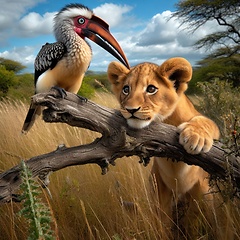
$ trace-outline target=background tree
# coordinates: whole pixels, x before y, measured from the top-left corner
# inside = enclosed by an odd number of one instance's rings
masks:
[[[179,18],[182,24],[187,24],[189,30],[193,33],[209,21],[216,21],[221,26],[221,30],[209,34],[199,40],[194,44],[197,49],[204,48],[208,51],[213,50],[204,60],[198,62],[198,67],[195,71],[198,80],[207,81],[215,79],[231,81],[234,86],[240,86],[239,68],[240,58],[240,0],[184,0],[176,4],[177,11],[171,16]]]
[[[0,99],[4,97],[8,97],[12,99],[18,99],[25,100],[29,101],[32,95],[34,95],[34,73],[20,73],[25,67],[20,63],[16,61],[10,60],[11,59],[0,58]],[[101,72],[87,71],[81,88],[78,94],[87,98],[94,96],[95,91],[99,91],[110,92],[110,84],[107,79],[107,75],[105,72]]]
[[[11,71],[15,72],[13,73],[18,73],[22,70],[26,68],[27,67],[18,62],[13,60],[2,58],[0,58],[0,65],[5,66],[6,70]]]
[[[8,93],[10,88],[18,84],[19,81],[18,80],[21,75],[15,75],[25,68],[25,66],[24,66],[20,63],[16,61],[10,60],[11,59],[0,58],[0,98],[5,97]]]
[[[10,87],[14,85],[14,81],[15,75],[13,71],[9,71],[4,67],[6,66],[0,65],[0,98],[6,95]]]
[[[231,56],[227,57],[216,57],[212,54],[202,60],[201,60],[197,62],[198,66],[194,68],[192,81],[190,81],[189,86],[189,92],[195,91],[193,92],[195,92],[199,90],[196,86],[198,82],[202,82],[206,81],[209,82],[213,82],[221,80],[226,81],[231,83],[233,87],[239,87],[240,85],[240,56],[239,54],[235,54]]]

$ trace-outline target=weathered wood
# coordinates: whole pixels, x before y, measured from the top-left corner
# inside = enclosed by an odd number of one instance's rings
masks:
[[[140,130],[133,129],[128,127],[125,120],[118,110],[111,109],[80,98],[76,95],[67,92],[66,98],[61,98],[58,92],[54,89],[47,93],[43,93],[35,95],[32,100],[35,103],[47,107],[43,113],[43,119],[47,122],[62,122],[74,126],[89,129],[101,133],[101,137],[96,139],[92,143],[75,147],[66,148],[65,146],[59,146],[57,150],[46,154],[34,157],[26,161],[34,176],[39,176],[47,185],[49,173],[74,165],[97,164],[102,168],[102,173],[106,173],[108,168],[109,164],[113,164],[116,159],[120,157],[137,155],[143,163],[147,165],[152,156],[166,157],[182,161],[191,165],[197,165],[201,167],[212,175],[223,179],[227,177],[229,170],[234,184],[240,189],[240,168],[239,163],[240,159],[232,156],[227,157],[229,165],[227,166],[226,160],[227,152],[215,143],[210,152],[197,155],[189,155],[178,142],[178,135],[174,126],[154,122],[150,126]],[[15,194],[20,184],[20,175],[21,167],[18,165],[10,169],[0,175],[0,202],[5,202],[15,198]]]

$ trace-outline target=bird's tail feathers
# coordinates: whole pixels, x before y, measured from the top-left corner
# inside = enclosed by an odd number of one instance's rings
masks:
[[[34,105],[36,104],[31,103],[30,107],[29,108],[28,112],[23,125],[21,133],[26,134],[30,129],[33,125],[35,121],[36,117],[40,115],[42,111],[42,107],[40,106]]]

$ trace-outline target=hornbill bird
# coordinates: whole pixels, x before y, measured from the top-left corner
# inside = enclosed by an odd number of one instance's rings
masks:
[[[85,73],[89,67],[92,56],[91,48],[85,40],[86,37],[93,41],[111,54],[124,64],[124,65],[130,69],[126,56],[116,40],[110,33],[108,24],[100,18],[95,15],[89,8],[81,4],[68,4],[55,15],[54,22],[54,32],[57,42],[43,45],[36,58],[34,66],[35,70],[34,78],[35,84],[35,93],[43,92],[47,92],[53,87],[71,92],[76,94],[80,88]],[[22,132],[25,133],[30,129],[34,122],[36,115],[40,115],[41,111],[41,107],[32,103],[27,114],[25,121],[22,128]]]

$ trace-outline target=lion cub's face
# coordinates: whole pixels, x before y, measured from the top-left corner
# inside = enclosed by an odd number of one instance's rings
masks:
[[[113,90],[121,106],[121,113],[127,120],[128,125],[134,128],[143,128],[147,126],[157,117],[162,121],[172,114],[178,102],[179,97],[187,88],[186,80],[183,81],[184,85],[183,87],[178,78],[181,72],[169,71],[173,69],[166,69],[163,65],[159,66],[151,63],[144,63],[136,66],[129,70],[121,64],[117,62],[114,62],[109,65],[108,72],[108,77],[113,86]],[[170,81],[170,77],[176,78]]]

